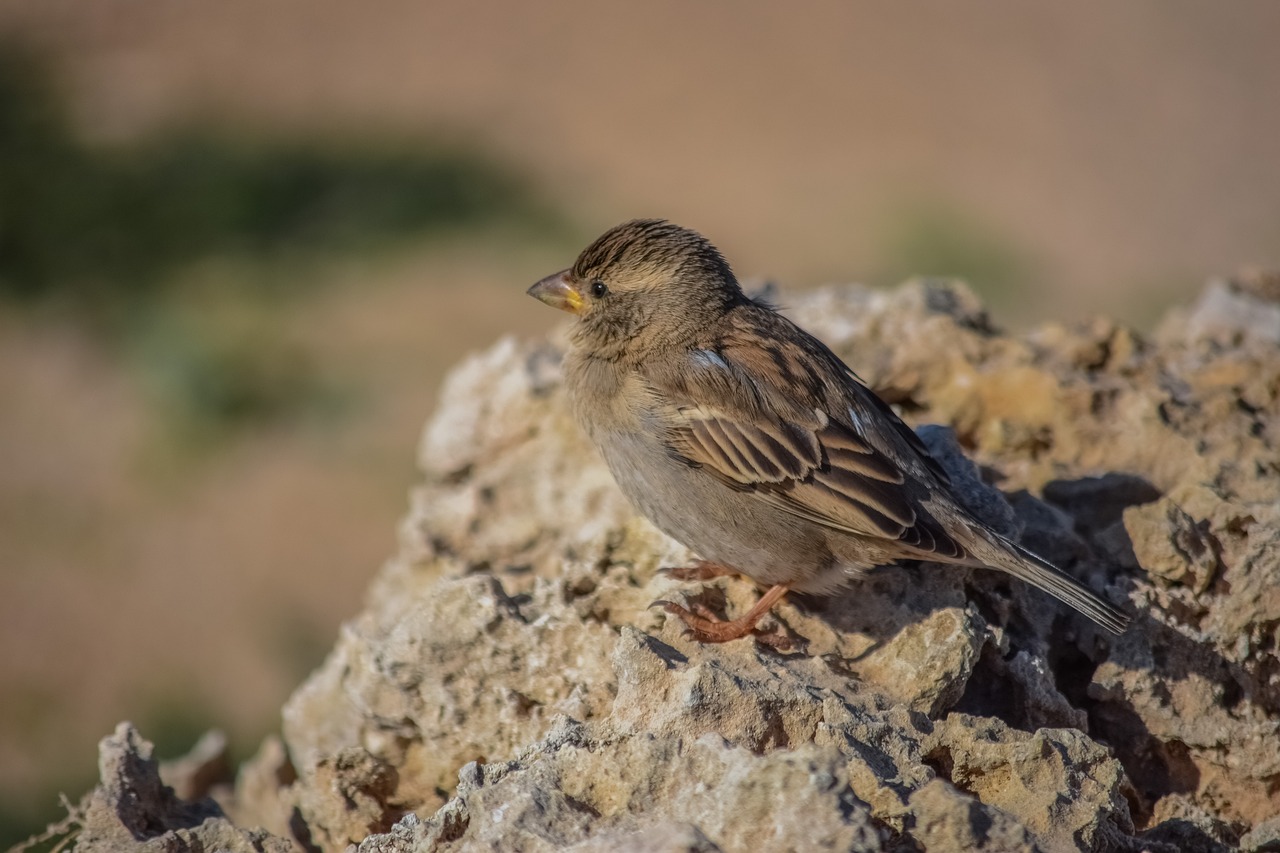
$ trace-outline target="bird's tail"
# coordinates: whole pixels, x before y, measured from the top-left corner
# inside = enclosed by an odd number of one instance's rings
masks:
[[[1131,619],[1124,611],[1104,599],[1042,557],[1002,537],[988,533],[980,537],[991,549],[988,553],[975,555],[987,565],[1004,571],[1039,588],[1080,612],[1105,629],[1115,634],[1123,634]]]

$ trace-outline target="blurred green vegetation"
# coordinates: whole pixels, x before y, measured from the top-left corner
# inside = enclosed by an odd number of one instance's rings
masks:
[[[58,799],[63,794],[73,802],[97,783],[93,764],[87,761],[73,766],[51,766],[39,792],[25,792],[21,803],[0,801],[0,849],[6,849],[40,833],[46,826],[63,818],[67,812]],[[13,685],[0,702],[0,724],[22,732],[26,736],[38,741],[45,741],[58,735],[50,730],[56,725],[48,712],[59,701],[49,685]],[[58,840],[54,838],[33,847],[33,851],[55,850]]]
[[[200,445],[241,429],[302,414],[340,410],[335,389],[318,377],[305,350],[277,340],[271,318],[315,284],[314,265],[338,254],[369,253],[404,243],[461,236],[479,229],[501,228],[538,236],[564,237],[563,220],[520,176],[472,147],[456,142],[266,138],[207,127],[186,127],[115,145],[92,145],[77,137],[51,71],[32,50],[14,42],[0,42],[0,301],[80,323],[102,341],[120,346],[181,435]],[[220,304],[237,303],[243,309],[204,317],[190,291],[191,271],[212,260],[222,265]]]
[[[175,273],[200,258],[223,254],[270,256],[290,252],[346,252],[377,247],[390,239],[445,233],[503,222],[546,226],[555,216],[522,179],[485,156],[459,146],[251,138],[209,128],[184,128],[116,146],[85,145],[72,131],[51,76],[33,53],[14,44],[0,45],[0,293],[20,300],[65,296],[85,307],[105,309],[118,300],[149,295],[173,282]]]
[[[881,277],[886,283],[896,283],[907,277],[922,276],[964,279],[990,305],[1015,305],[1039,273],[1035,260],[1010,238],[939,201],[923,201],[904,206],[899,213],[888,220],[880,241]]]
[[[348,412],[360,395],[324,373],[310,349],[280,332],[294,299],[272,292],[269,279],[246,272],[243,278],[261,282],[257,288],[243,286],[230,271],[223,271],[206,287],[185,287],[180,298],[164,298],[134,324],[127,343],[127,363],[150,399],[159,403],[165,441],[158,443],[151,461],[170,468],[176,451],[179,458],[212,451],[242,430],[295,422],[301,418],[328,423]]]

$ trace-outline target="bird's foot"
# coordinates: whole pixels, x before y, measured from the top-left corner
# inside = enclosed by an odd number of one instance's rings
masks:
[[[719,618],[703,604],[694,602],[687,608],[668,601],[657,601],[651,606],[661,606],[663,610],[681,620],[685,627],[685,635],[701,643],[724,643],[750,635],[754,636],[758,641],[782,651],[791,649],[793,642],[779,631],[765,632],[758,630],[756,625],[787,592],[786,585],[776,585],[767,591],[748,613],[736,620],[726,621]]]
[[[663,610],[681,620],[685,626],[684,635],[700,643],[723,643],[738,639],[756,632],[756,626],[745,618],[729,621],[719,619],[706,606],[699,603],[692,603],[690,609],[668,601],[656,601],[653,605],[661,606]]]
[[[658,572],[679,581],[709,581],[719,577],[737,574],[736,570],[720,564],[705,560],[696,560],[692,566],[684,567],[665,567],[658,570]]]

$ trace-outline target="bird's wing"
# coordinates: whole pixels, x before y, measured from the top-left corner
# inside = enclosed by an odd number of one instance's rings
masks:
[[[857,535],[898,541],[923,554],[960,560],[966,552],[924,505],[934,487],[945,486],[945,474],[924,449],[917,436],[830,351],[785,320],[785,328],[741,334],[728,333],[712,348],[690,350],[688,368],[647,375],[657,397],[665,401],[661,417],[672,454],[736,491],[747,492],[781,510],[829,528]]]

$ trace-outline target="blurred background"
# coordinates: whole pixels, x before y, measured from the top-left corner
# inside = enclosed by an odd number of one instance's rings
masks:
[[[644,4],[294,0],[200,3],[157,0],[0,0],[0,845],[8,846],[57,814],[58,791],[77,797],[95,778],[95,741],[129,717],[168,755],[183,752],[206,726],[225,727],[242,757],[274,727],[285,696],[320,661],[385,556],[413,476],[415,441],[448,365],[506,333],[537,334],[558,320],[522,293],[610,224],[637,216],[663,216],[704,231],[746,276],[777,279],[785,290],[841,280],[888,286],[913,273],[966,277],[1005,327],[1110,313],[1143,328],[1212,275],[1280,263],[1280,3],[1250,2],[990,0],[981,4],[867,2]]]

